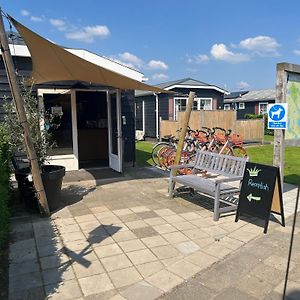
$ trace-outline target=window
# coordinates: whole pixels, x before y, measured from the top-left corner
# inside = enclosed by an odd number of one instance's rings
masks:
[[[230,104],[224,104],[224,110],[230,110],[231,109]]]
[[[258,114],[267,114],[267,109],[268,103],[266,102],[263,102],[259,103],[259,109]]]
[[[245,103],[244,102],[240,102],[238,106],[238,109],[242,109],[240,110],[245,109]]]
[[[212,110],[212,98],[195,98],[193,103],[193,107],[192,110]],[[188,98],[180,98],[176,97],[175,99],[174,97],[174,120],[178,120],[178,112],[187,110],[186,109],[186,105],[188,100]]]

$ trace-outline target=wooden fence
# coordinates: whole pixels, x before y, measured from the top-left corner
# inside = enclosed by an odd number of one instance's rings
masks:
[[[190,118],[189,125],[192,129],[199,129],[203,126],[210,127],[219,127],[227,129],[232,129],[234,133],[238,133],[247,141],[262,141],[264,134],[264,124],[263,119],[258,119],[236,120],[236,111],[222,111],[224,110],[206,111],[203,110],[199,111],[192,111]],[[180,128],[183,121],[183,116],[184,112],[179,112],[179,121],[174,121],[160,120],[160,136],[171,135],[177,136],[178,134],[176,131]]]

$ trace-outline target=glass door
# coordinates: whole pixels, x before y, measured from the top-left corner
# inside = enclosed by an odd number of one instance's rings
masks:
[[[122,147],[121,114],[120,90],[108,91],[108,114],[109,148],[109,166],[113,169],[118,172],[122,172]]]

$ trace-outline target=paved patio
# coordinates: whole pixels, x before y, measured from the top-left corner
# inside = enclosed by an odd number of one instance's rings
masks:
[[[252,218],[242,218],[238,223],[234,223],[234,215],[228,215],[221,218],[219,222],[212,222],[212,201],[199,195],[193,196],[185,193],[174,199],[167,199],[167,180],[162,172],[149,168],[134,168],[125,172],[125,176],[118,176],[114,178],[97,180],[92,178],[86,181],[81,177],[64,185],[63,198],[66,205],[47,219],[21,213],[11,219],[10,267],[9,271],[10,281],[9,289],[10,299],[43,299],[47,296],[51,299],[155,299],[232,253],[253,239],[263,235],[262,221]],[[284,199],[286,216],[292,214],[296,195],[296,188],[286,185]],[[280,227],[276,222],[270,222],[270,227]]]

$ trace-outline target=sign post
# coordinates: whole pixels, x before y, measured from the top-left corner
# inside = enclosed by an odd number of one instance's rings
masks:
[[[277,167],[259,164],[247,162],[244,174],[235,221],[237,222],[241,213],[246,213],[250,215],[258,217],[265,220],[264,233],[267,233],[268,225],[271,212],[277,214],[281,215],[282,226],[285,226],[282,192],[279,167]]]

